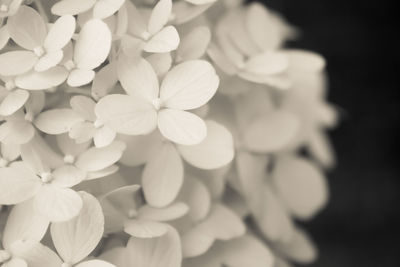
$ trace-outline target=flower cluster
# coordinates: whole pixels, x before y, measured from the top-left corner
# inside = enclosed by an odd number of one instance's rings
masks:
[[[325,63],[321,56],[312,52],[284,47],[288,40],[296,37],[298,32],[277,14],[256,3],[246,5],[239,0],[61,0],[56,2],[44,0],[0,0],[0,267],[181,267],[280,267],[313,261],[317,253],[312,241],[296,222],[312,218],[326,203],[329,194],[323,171],[335,162],[324,130],[336,124],[336,110],[326,102]]]

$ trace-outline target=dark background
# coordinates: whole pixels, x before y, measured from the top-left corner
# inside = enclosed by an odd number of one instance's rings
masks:
[[[327,60],[330,79],[330,88],[329,99],[344,110],[340,126],[330,133],[337,153],[338,165],[328,176],[331,189],[331,201],[327,208],[312,221],[305,225],[320,248],[320,259],[312,266],[325,267],[389,267],[400,266],[400,239],[396,232],[400,225],[399,206],[400,202],[399,193],[399,133],[397,129],[399,122],[399,87],[400,33],[395,20],[398,10],[395,6],[395,1],[343,0],[263,0],[268,7],[275,9],[285,16],[289,22],[299,27],[302,31],[302,37],[294,46],[320,52]]]

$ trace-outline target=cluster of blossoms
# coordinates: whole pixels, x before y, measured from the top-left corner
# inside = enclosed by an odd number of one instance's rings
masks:
[[[297,222],[309,219],[325,205],[328,195],[323,169],[335,163],[324,131],[336,124],[336,111],[325,100],[325,63],[322,57],[312,52],[285,48],[285,42],[297,36],[297,31],[276,14],[257,3],[246,5],[238,0],[76,0],[47,1],[0,0],[0,266],[7,267],[181,267],[282,267],[297,263],[309,263],[316,258],[316,248]]]

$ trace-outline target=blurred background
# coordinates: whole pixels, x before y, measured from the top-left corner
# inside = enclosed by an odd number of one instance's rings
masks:
[[[395,233],[400,226],[400,186],[399,135],[400,99],[399,77],[400,53],[400,38],[395,18],[398,12],[394,1],[351,0],[263,0],[265,5],[280,12],[292,24],[298,26],[302,33],[301,38],[292,45],[318,52],[327,59],[330,82],[329,100],[341,108],[342,118],[339,127],[330,133],[338,159],[338,166],[329,173],[331,200],[327,208],[313,220],[305,225],[320,248],[320,259],[311,266],[320,267],[387,267],[400,266],[400,236]]]

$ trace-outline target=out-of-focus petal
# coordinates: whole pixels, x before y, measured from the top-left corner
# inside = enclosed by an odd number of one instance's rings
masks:
[[[148,239],[130,238],[127,245],[128,255],[128,259],[131,266],[136,266],[157,267],[161,266],[168,267],[176,267],[181,265],[182,256],[181,249],[181,245],[179,236],[176,230],[169,226],[168,232],[161,237]]]
[[[155,238],[160,237],[167,233],[168,231],[168,227],[166,224],[149,220],[139,220],[133,219],[135,220],[129,220],[124,223],[124,231],[133,237],[138,238]]]
[[[11,115],[12,114],[22,107],[26,102],[29,97],[29,92],[20,89],[16,89],[8,93],[6,97],[4,98],[0,104],[0,115],[5,116]]]
[[[103,19],[109,17],[119,10],[123,4],[124,4],[125,0],[98,0],[94,6],[93,11],[93,17],[96,18]]]
[[[234,147],[233,138],[230,132],[222,125],[216,122],[212,121],[207,121],[207,135],[205,139],[200,143],[196,145],[190,146],[178,146],[178,149],[183,158],[188,162],[194,166],[203,169],[214,169],[219,168],[231,162],[234,156]]]
[[[18,87],[29,90],[42,90],[51,88],[57,86],[61,84],[65,81],[68,76],[68,71],[63,67],[57,66],[45,71],[39,72],[33,71],[20,75],[15,78],[15,83]]]
[[[38,60],[37,56],[33,52],[29,51],[20,50],[18,51],[13,51],[4,53],[0,55],[0,75],[7,76],[13,76],[22,74],[32,69]]]
[[[81,169],[89,172],[101,170],[117,162],[120,158],[125,148],[126,147],[124,143],[119,141],[116,141],[108,146],[99,148],[95,147],[91,148],[79,155],[75,163],[76,166]]]
[[[172,8],[172,1],[170,0],[160,0],[155,6],[152,11],[149,19],[148,26],[148,32],[151,34],[155,34],[161,30],[167,23],[170,17],[171,12]]]
[[[9,18],[7,22],[8,31],[12,39],[20,46],[24,48],[29,50],[33,50],[38,47],[41,47],[44,41],[47,34],[47,30],[46,25],[43,19],[37,11],[32,8],[24,5],[19,8],[17,13]]]
[[[58,2],[52,6],[51,11],[54,14],[59,16],[68,15],[74,15],[82,13],[92,8],[93,6],[96,2],[96,0],[87,0],[83,1],[79,0],[63,0],[59,2]]]
[[[151,206],[158,207],[164,207],[170,204],[175,199],[178,194],[183,182],[183,163],[175,147],[170,143],[165,143],[159,151],[147,164],[144,170],[142,178],[143,189],[146,200]]]
[[[163,53],[172,51],[177,49],[178,46],[180,41],[179,35],[175,27],[173,26],[168,26],[164,28],[161,31],[156,34],[144,45],[143,50],[147,52],[154,53]]]
[[[39,178],[28,168],[21,168],[22,165],[13,167],[0,168],[0,203],[3,205],[10,205],[20,203],[36,195],[40,188],[41,187]]]
[[[71,109],[53,109],[44,112],[38,115],[34,121],[35,126],[40,130],[46,133],[51,134],[56,134],[54,135],[65,133],[69,131],[74,124],[83,121],[83,118]]]

